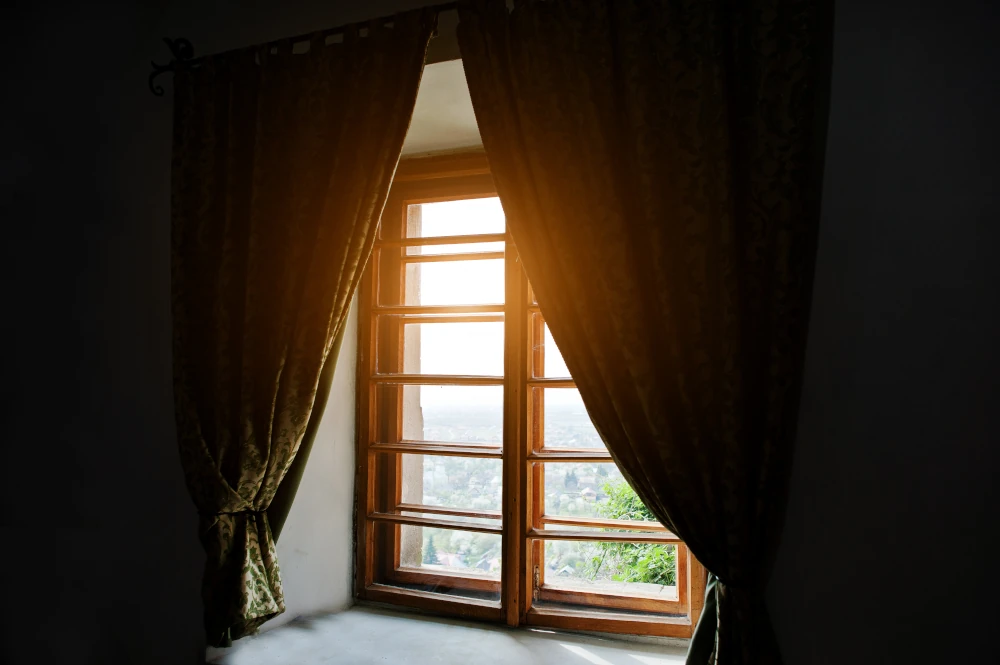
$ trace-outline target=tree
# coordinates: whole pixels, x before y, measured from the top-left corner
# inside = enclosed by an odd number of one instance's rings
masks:
[[[423,564],[438,564],[438,554],[434,544],[434,538],[429,536],[428,541],[423,553]]]
[[[648,543],[638,544],[634,543],[598,542],[597,553],[587,564],[586,574],[594,580],[603,570],[610,571],[615,581],[648,583],[671,586],[676,584],[676,548],[670,544]],[[601,487],[608,496],[608,500],[597,505],[597,513],[606,519],[651,521],[656,519],[631,488],[624,480],[607,482]]]

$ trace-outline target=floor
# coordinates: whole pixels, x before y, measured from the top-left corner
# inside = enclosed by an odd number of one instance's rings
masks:
[[[478,665],[672,665],[684,662],[684,648],[530,629],[517,629],[431,617],[368,607],[355,607],[345,612],[298,620],[239,642],[224,654],[209,661],[221,665],[317,665],[321,664]]]

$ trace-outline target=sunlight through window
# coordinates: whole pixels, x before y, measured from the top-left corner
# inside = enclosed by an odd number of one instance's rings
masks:
[[[590,663],[594,665],[613,665],[611,662],[599,656],[580,646],[561,643],[560,646]]]
[[[474,175],[433,172],[393,184],[362,289],[358,386],[358,598],[432,608],[468,617],[558,629],[601,631],[687,637],[697,619],[688,588],[704,586],[704,571],[678,539],[653,517],[621,474],[592,420],[533,293],[506,228],[504,213],[485,162]],[[598,664],[607,662],[600,651],[566,643],[575,658]],[[609,657],[615,665],[625,665],[625,653]]]

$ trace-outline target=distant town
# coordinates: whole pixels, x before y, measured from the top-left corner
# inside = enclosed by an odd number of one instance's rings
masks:
[[[423,456],[423,504],[500,511],[502,487],[502,460],[436,456]],[[613,463],[550,463],[545,468],[545,509],[547,514],[573,516],[597,516],[596,506],[607,499],[605,485],[626,482]],[[482,574],[498,578],[500,570],[500,536],[431,528],[423,528],[423,558],[425,566],[467,570],[471,574]],[[502,439],[500,410],[474,406],[423,407],[424,439],[433,441],[485,443],[500,443]],[[586,412],[576,405],[547,405],[544,432],[545,446],[567,448],[604,448],[603,444]],[[582,574],[589,557],[597,555],[593,544],[570,541],[548,541],[546,545],[546,576],[576,577]],[[614,572],[609,569],[603,576],[609,580]]]

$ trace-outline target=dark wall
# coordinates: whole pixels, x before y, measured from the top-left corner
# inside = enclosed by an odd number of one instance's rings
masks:
[[[422,4],[402,1],[216,2],[75,3],[53,0],[5,7],[0,173],[3,361],[2,399],[3,433],[0,567],[5,582],[0,638],[0,663],[194,664],[202,658],[200,579],[203,557],[197,539],[197,515],[185,489],[176,451],[171,384],[169,284],[169,191],[171,99],[154,97],[145,89],[150,59],[166,60],[161,36],[191,36],[200,52],[216,51],[391,12],[397,6]]]
[[[837,5],[830,122],[822,223],[797,456],[785,533],[769,594],[770,606],[788,664],[879,663],[980,663],[1000,661],[996,644],[1000,585],[992,543],[1000,520],[1000,490],[995,480],[1000,457],[998,354],[1000,289],[1000,170],[997,159],[1000,107],[997,39],[1000,8],[989,2],[873,2],[841,0]]]
[[[197,663],[202,650],[199,579],[202,562],[193,505],[186,495],[174,442],[170,360],[168,218],[170,102],[142,94],[144,61],[151,50],[149,36],[161,8],[40,2],[5,11],[4,32],[9,48],[3,60],[2,265],[3,281],[3,463],[2,499],[4,596],[0,663],[162,664]]]
[[[988,662],[992,658],[998,578],[986,541],[998,522],[998,491],[992,482],[997,463],[997,258],[997,82],[996,11],[986,2],[920,4],[842,0],[838,5],[826,193],[800,438],[786,534],[768,596],[788,664]],[[197,520],[183,484],[175,450],[170,380],[168,227],[170,103],[145,91],[148,58],[163,59],[160,35],[188,35],[203,52],[228,48],[422,4],[418,2],[162,2],[156,4],[27,3],[4,14],[3,94],[0,270],[3,274],[2,503],[4,594],[0,657],[2,663],[197,663],[202,651]]]

